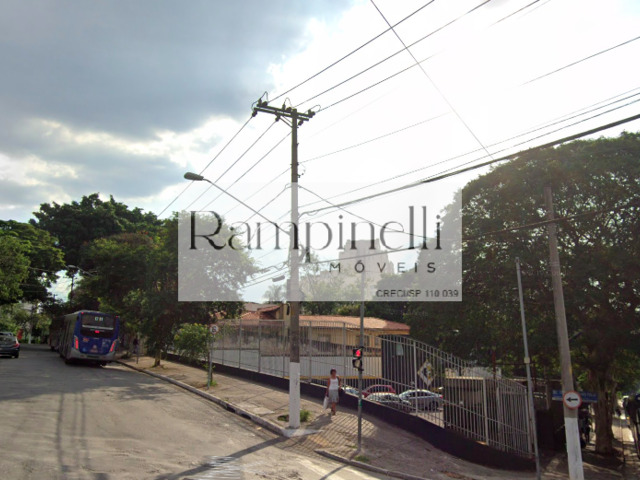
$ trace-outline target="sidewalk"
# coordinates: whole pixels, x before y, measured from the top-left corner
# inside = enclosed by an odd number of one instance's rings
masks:
[[[410,479],[419,478],[431,480],[507,480],[535,480],[535,473],[506,471],[488,468],[471,463],[445,453],[427,442],[381,420],[364,415],[362,425],[363,450],[356,453],[357,437],[357,416],[354,411],[338,408],[338,414],[332,418],[322,407],[320,398],[302,397],[301,408],[311,412],[310,421],[303,423],[298,431],[287,430],[288,422],[279,420],[280,416],[288,414],[288,392],[213,371],[216,386],[207,391],[206,385],[207,373],[203,370],[164,360],[160,367],[152,368],[153,358],[142,356],[137,364],[135,358],[120,360],[122,364],[162,378],[188,388],[278,434],[290,437],[281,447],[285,449],[293,449],[309,455],[322,454],[344,462],[353,463],[356,459],[364,461],[363,467],[374,467],[390,475]],[[625,476],[620,472],[600,468],[585,463],[585,480],[638,479],[639,468]],[[543,459],[544,479],[568,479],[566,463],[561,456]],[[627,470],[630,464],[627,456]]]

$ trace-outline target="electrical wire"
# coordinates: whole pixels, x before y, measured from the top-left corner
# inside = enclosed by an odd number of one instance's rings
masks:
[[[640,35],[631,39],[625,41],[612,47],[605,49],[576,61],[544,74],[534,78],[521,84],[520,86],[523,86],[554,74],[566,69],[603,54],[638,40],[640,39]]]
[[[249,168],[242,173],[239,177],[226,187],[228,189],[235,185],[239,181],[243,178],[256,167],[269,155],[279,146],[291,135],[291,130],[287,134],[272,147]],[[213,202],[219,198],[222,194],[221,193],[203,207],[203,210],[209,207]]]
[[[511,137],[489,145],[489,147],[494,147],[499,145],[553,126],[612,105],[619,102],[638,96],[640,92],[627,96],[598,107],[598,105],[635,91],[640,89],[640,86],[596,103],[552,120],[548,123],[542,124],[531,130],[526,131]],[[395,180],[411,174],[462,158],[482,150],[481,148],[470,151],[406,172],[360,187],[329,197],[331,199],[357,192],[363,190]],[[495,155],[537,139],[557,132],[569,127],[574,126],[601,115],[630,105],[637,102],[637,100],[588,118],[563,127],[509,146],[493,152]],[[314,202],[300,206],[303,208],[310,206],[318,202]],[[475,159],[470,163],[486,158],[486,155]]]
[[[640,119],[640,113],[632,116],[603,125],[575,134],[574,134],[533,147],[526,150],[489,160],[482,163],[462,168],[449,172],[444,172],[425,179],[389,190],[369,195],[361,198],[348,201],[329,207],[320,208],[309,212],[304,212],[301,214],[315,214],[321,211],[331,208],[336,208],[351,205],[375,198],[383,196],[441,180],[487,166],[491,165],[497,162],[511,160],[520,155],[560,144],[586,136],[636,120]]]
[[[335,89],[356,78],[391,59],[405,51],[406,49],[414,46],[422,42],[442,30],[456,22],[488,2],[493,0],[485,0],[484,2],[461,15],[448,22],[427,34],[423,36],[406,47],[399,50],[342,81],[326,89],[320,93],[316,94],[297,105],[297,107],[314,100],[319,97]],[[394,31],[395,25],[392,27],[388,21],[389,29]]]
[[[275,124],[273,121],[267,128],[238,158],[220,175],[219,175],[217,179],[210,183],[210,185],[195,199],[187,206],[185,210],[187,210],[196,202],[206,193],[211,189],[214,184],[215,184],[249,152],[268,132]]]
[[[457,110],[434,81],[423,66],[418,60],[395,29],[390,23],[386,17],[376,4],[374,0],[370,0],[371,3],[375,8],[384,20],[390,27],[397,38],[403,46],[406,51],[411,57],[435,90],[445,102],[466,129],[486,153],[491,158],[491,154],[479,138],[471,128],[469,124],[464,120]],[[493,0],[486,0],[481,3],[463,15],[464,16],[474,11],[491,2]]]
[[[356,144],[352,145],[327,153],[304,160],[300,162],[302,164],[307,163],[355,148],[362,146],[387,137],[403,132],[410,129],[427,123],[447,115],[449,114],[447,113],[440,114],[393,131],[378,136],[361,142]]]
[[[252,119],[254,117],[250,116],[244,124],[240,128],[232,137],[223,147],[209,162],[200,172],[200,175],[220,156],[229,145],[244,129]],[[190,188],[193,183],[194,182],[190,182],[182,191],[178,193],[176,197],[166,206],[162,210],[157,216],[158,218]]]
[[[272,101],[275,101],[310,81],[351,56],[392,30],[391,28],[388,28],[345,55],[306,79],[282,93],[276,96]],[[431,0],[396,23],[394,27],[398,26],[421,11],[425,8],[432,4],[436,0]]]

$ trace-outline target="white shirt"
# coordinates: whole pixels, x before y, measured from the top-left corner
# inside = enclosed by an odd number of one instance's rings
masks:
[[[329,390],[338,390],[339,388],[339,380],[336,376],[335,380],[334,378],[330,378],[329,381]]]

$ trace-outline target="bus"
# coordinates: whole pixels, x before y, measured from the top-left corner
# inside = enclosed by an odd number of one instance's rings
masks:
[[[48,343],[52,351],[58,351],[62,333],[64,325],[64,316],[58,316],[53,319],[51,324],[49,327],[49,332]]]
[[[118,341],[119,327],[119,317],[112,314],[86,310],[64,315],[64,323],[58,346],[59,353],[66,363],[78,360],[104,365],[114,360]]]

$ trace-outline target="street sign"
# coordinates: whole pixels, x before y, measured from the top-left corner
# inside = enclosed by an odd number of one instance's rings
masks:
[[[593,392],[584,391],[580,391],[579,393],[582,399],[582,403],[598,403],[598,397],[597,393]],[[562,401],[562,391],[554,389],[552,392],[552,401]]]
[[[216,334],[218,333],[219,329],[220,328],[216,325],[211,325],[210,328],[210,332],[215,335]]]
[[[582,398],[578,392],[574,391],[567,391],[563,396],[563,402],[566,407],[573,410],[578,409],[582,404]]]
[[[430,362],[427,359],[423,364],[418,370],[417,374],[423,381],[428,388],[433,381],[433,368]]]

